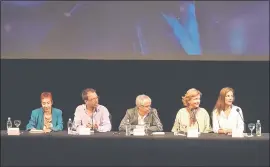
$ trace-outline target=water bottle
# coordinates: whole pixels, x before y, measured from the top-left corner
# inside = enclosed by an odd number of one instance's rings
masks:
[[[12,122],[10,117],[8,117],[7,124],[7,130],[10,128],[12,128]]]
[[[68,130],[68,134],[72,134],[73,123],[70,117],[67,124]]]
[[[261,136],[261,125],[260,120],[257,120],[256,127],[256,136]]]
[[[125,126],[126,130],[126,136],[130,136],[131,135],[130,130],[131,132],[131,123],[130,125],[129,121],[128,119]]]

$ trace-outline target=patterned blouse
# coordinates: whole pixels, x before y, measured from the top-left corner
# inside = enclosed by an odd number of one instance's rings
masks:
[[[46,115],[44,113],[44,125],[43,130],[51,130],[52,126],[51,128],[52,124],[52,114]]]

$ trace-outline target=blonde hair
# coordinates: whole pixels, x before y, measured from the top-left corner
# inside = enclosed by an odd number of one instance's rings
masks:
[[[226,88],[222,88],[219,94],[219,96],[216,103],[214,110],[216,109],[217,114],[219,115],[221,111],[224,111],[225,109],[225,99],[226,95],[228,92],[232,92],[234,95],[234,91],[233,89],[229,87],[224,87]]]
[[[202,96],[202,93],[198,90],[194,88],[192,88],[188,90],[184,96],[182,96],[182,101],[184,106],[186,107],[190,104],[187,103],[194,97],[198,95]]]

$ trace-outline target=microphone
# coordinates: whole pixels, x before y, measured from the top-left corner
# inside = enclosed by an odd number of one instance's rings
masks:
[[[200,129],[198,121],[196,117],[196,109],[191,109],[191,111],[193,115],[194,119],[195,119],[198,126],[198,132],[200,132]]]
[[[152,108],[150,108],[149,113],[151,113],[151,115],[153,115],[157,121],[159,119],[157,115],[153,112]],[[157,126],[159,126],[157,123],[156,121]]]
[[[150,108],[149,112],[152,116],[153,114],[156,119],[157,119],[157,117],[154,113],[152,109],[153,108]]]
[[[238,107],[236,110],[240,116],[243,122],[244,122],[242,115],[240,113],[240,109]]]
[[[94,130],[93,117],[94,119],[93,114],[94,116],[94,112],[93,111],[92,116],[91,120],[92,118],[92,123],[91,130]]]
[[[246,124],[241,114],[240,113],[240,109],[238,107],[236,110],[240,116],[244,124],[244,133],[245,131],[245,124]]]
[[[93,111],[92,116],[92,125],[91,130],[95,131],[94,130],[94,114],[97,110],[97,109],[96,107]]]

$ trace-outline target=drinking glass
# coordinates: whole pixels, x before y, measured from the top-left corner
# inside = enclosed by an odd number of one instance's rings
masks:
[[[187,131],[187,125],[183,125],[183,123],[181,126],[183,130],[184,135],[186,135]]]
[[[148,135],[148,131],[150,127],[150,123],[145,123],[144,126],[145,130],[145,134]]]
[[[255,128],[255,124],[253,123],[249,123],[248,126],[249,130],[250,128],[251,134],[248,136],[251,137],[253,136],[253,133],[252,133]]]
[[[21,123],[21,120],[14,120],[14,124],[18,129]]]
[[[174,136],[177,136],[179,134],[180,130],[178,129],[181,129],[177,127],[176,131],[174,131]]]

